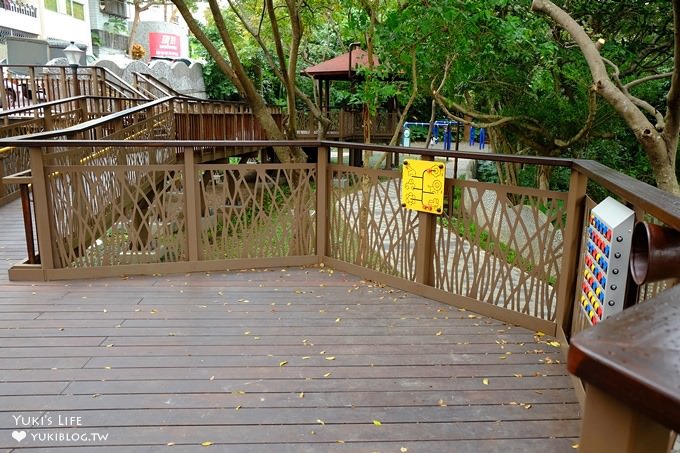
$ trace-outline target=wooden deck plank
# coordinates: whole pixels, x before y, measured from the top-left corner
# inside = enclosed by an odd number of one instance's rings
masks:
[[[51,411],[27,413],[22,414],[27,420],[31,415],[52,418],[53,425],[58,423],[59,416],[62,420],[80,416],[87,419],[88,427],[92,428],[160,426],[164,425],[179,426],[280,425],[320,425],[319,419],[326,425],[337,424],[366,424],[378,419],[382,424],[401,423],[442,423],[527,420],[528,416],[525,412],[530,411],[530,416],[535,420],[574,420],[574,404],[536,404],[527,409],[517,403],[500,407],[486,405],[464,406],[455,406],[409,407],[396,410],[392,407],[347,407],[253,408],[241,406],[237,411],[235,406],[211,409],[200,408],[164,409],[129,409],[88,411],[86,416],[80,411]],[[14,422],[10,415],[5,421],[0,418],[3,422]]]
[[[228,393],[164,393],[133,395],[118,395],[98,394],[95,399],[92,395],[28,395],[19,397],[12,395],[0,396],[0,407],[9,408],[19,405],[27,412],[52,410],[93,411],[112,409],[173,409],[181,408],[204,409],[234,408],[239,404],[247,408],[260,408],[347,407],[349,401],[356,407],[439,407],[442,401],[449,406],[487,405],[499,407],[515,401],[533,405],[542,404],[561,404],[570,405],[577,402],[572,389],[517,390],[491,389],[482,392],[474,390],[449,392],[433,391],[399,391],[355,392],[350,395],[346,392],[333,391],[329,392],[306,392],[301,399],[298,393]],[[12,416],[12,412],[5,412],[5,416]]]
[[[52,451],[159,451],[174,443],[172,451],[194,451],[207,440],[219,451],[239,452],[372,451],[433,451],[480,452],[571,451],[579,432],[579,407],[557,347],[535,333],[326,268],[290,268],[145,277],[130,277],[37,284],[7,281],[5,271],[10,262],[25,253],[6,234],[20,235],[20,229],[7,228],[0,251],[0,452],[20,447]],[[20,426],[14,416],[80,416],[82,427]],[[32,440],[32,434],[78,432],[107,434],[107,440],[70,442]],[[19,220],[14,203],[0,208],[0,226]],[[19,443],[10,436],[23,429],[28,437]]]
[[[563,452],[574,451],[571,440],[561,438],[554,439],[525,439],[520,442],[513,439],[481,440],[439,441],[396,442],[382,442],[378,443],[345,441],[343,444],[338,441],[323,443],[266,443],[258,444],[255,451],[252,444],[227,444],[229,453],[252,453],[256,451],[260,453],[317,453],[321,451],[330,453],[351,451],[364,452],[399,452],[403,448],[410,452],[501,453],[508,453],[543,452],[549,451]],[[161,450],[158,446],[137,445],[133,446],[117,445],[115,449],[116,453],[140,453],[157,452]],[[198,444],[189,444],[173,443],[172,453],[196,452]],[[110,446],[104,446],[98,447],[88,446],[78,448],[78,453],[100,453],[112,450]],[[72,447],[54,447],[49,451],[72,451]],[[217,444],[213,447],[218,450],[227,448],[226,444]]]
[[[412,442],[436,440],[498,439],[555,438],[571,436],[578,432],[580,422],[576,420],[561,420],[559,425],[552,421],[534,420],[529,423],[522,421],[507,421],[448,423],[392,423],[375,426],[370,419],[361,424],[335,424],[329,423],[323,426],[318,423],[313,423],[294,425],[273,425],[264,427],[259,425],[240,425],[202,426],[200,430],[193,426],[125,427],[93,428],[89,431],[108,435],[108,440],[100,442],[107,445],[161,445],[169,443],[188,443],[198,445],[207,441],[217,444],[244,443],[251,443],[256,452],[258,444],[299,442],[316,443],[334,443],[340,440],[344,442],[385,442],[389,441]],[[0,449],[16,445],[8,431],[0,431]],[[54,441],[34,442],[28,439],[25,445],[37,444],[42,448],[60,443]],[[44,430],[32,428],[31,432],[37,434]],[[54,428],[46,432],[61,432]]]
[[[194,381],[208,380],[212,378],[216,382],[235,380],[317,379],[327,372],[332,372],[334,379],[388,379],[392,378],[407,379],[445,378],[454,379],[481,377],[491,378],[507,377],[511,371],[522,376],[522,379],[529,379],[534,376],[565,376],[562,367],[548,367],[541,365],[515,364],[511,367],[506,364],[496,364],[478,365],[468,364],[453,366],[443,365],[419,366],[339,366],[320,362],[312,366],[287,366],[279,369],[272,366],[194,367],[156,367],[114,368],[109,365],[88,367],[84,369],[62,364],[66,359],[59,358],[55,360],[47,359],[31,359],[22,364],[22,359],[0,359],[0,381],[4,382],[95,381],[93,380],[112,381],[120,380],[143,381],[152,380],[160,385],[164,384],[166,376],[172,376],[173,380]],[[281,359],[273,357],[271,362],[277,362]]]
[[[101,357],[110,357],[130,360],[123,362],[128,366],[134,366],[140,359],[143,366],[146,360],[151,367],[159,361],[176,360],[210,360],[205,364],[216,363],[229,364],[231,359],[241,360],[243,365],[259,364],[262,357],[271,355],[271,348],[266,345],[230,346],[155,346],[147,347],[135,346],[127,347],[103,342],[92,338],[75,337],[71,338],[49,339],[55,343],[36,346],[10,347],[0,348],[0,357],[52,357],[57,353],[62,357],[91,357],[95,359]],[[342,355],[351,364],[421,364],[426,365],[447,363],[447,361],[465,361],[468,355],[483,355],[491,363],[498,363],[499,357],[505,355],[508,362],[521,363],[524,359],[534,361],[526,345],[519,343],[506,343],[500,346],[495,343],[481,343],[477,344],[451,344],[448,353],[440,353],[440,346],[369,345],[335,345],[333,351],[336,356]],[[310,351],[308,346],[293,346],[279,345],[276,352],[282,357],[298,356],[303,357],[308,355]]]

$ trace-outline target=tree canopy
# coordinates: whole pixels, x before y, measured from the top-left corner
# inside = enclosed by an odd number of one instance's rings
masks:
[[[366,70],[364,85],[353,90],[338,85],[336,102],[363,103],[376,110],[385,97],[396,97],[410,118],[426,119],[434,115],[433,106],[455,119],[490,128],[495,137],[496,151],[554,156],[595,157],[612,166],[624,165],[638,177],[655,181],[662,189],[679,194],[675,162],[680,118],[676,60],[677,39],[675,35],[680,1],[603,0],[598,2],[579,0],[518,2],[509,0],[427,0],[415,2],[396,0],[342,0],[336,3],[317,0],[229,0],[225,7],[211,0],[211,16],[207,27],[194,23],[183,1],[173,0],[209,56],[206,71],[209,86],[218,86],[217,67],[232,83],[210,92],[212,96],[228,97],[240,93],[254,108],[275,102],[289,109],[286,129],[271,128],[271,138],[295,137],[295,109],[308,109],[323,123],[311,80],[299,74],[304,67],[344,52],[354,41],[380,57],[381,67]],[[377,72],[386,71],[398,77],[387,78]]]

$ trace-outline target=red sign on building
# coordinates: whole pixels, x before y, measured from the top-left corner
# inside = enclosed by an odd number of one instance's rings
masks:
[[[156,32],[149,32],[149,45],[150,57],[180,57],[180,38],[177,34],[172,34]]]

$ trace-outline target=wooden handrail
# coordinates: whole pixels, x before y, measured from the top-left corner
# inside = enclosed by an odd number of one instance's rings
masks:
[[[17,141],[17,144],[30,147],[29,142],[36,140],[47,140],[67,134],[72,133],[82,132],[105,123],[136,113],[143,111],[155,106],[167,102],[174,97],[168,97],[160,99],[147,102],[147,103],[118,112],[112,113],[104,117],[80,123],[71,127],[54,131],[50,131],[39,133],[29,135],[30,139],[26,140]],[[69,144],[76,143],[69,140]],[[92,143],[100,143],[98,140]],[[11,138],[4,140],[11,141]],[[63,141],[60,142],[63,146]]]
[[[666,451],[670,429],[680,433],[680,286],[676,286],[641,304],[630,308],[594,327],[581,332],[572,339],[568,357],[568,370],[587,383],[585,417],[580,451]],[[614,426],[607,426],[607,432],[616,432],[618,437],[631,437],[630,442],[641,442],[640,450],[620,446],[621,439],[613,440],[602,430],[602,426],[616,420],[628,425],[618,432]],[[609,420],[601,418],[609,409],[616,413]],[[598,419],[598,429],[589,425]],[[656,450],[652,444],[659,446]]]
[[[0,112],[0,119],[4,116],[14,116],[18,115],[38,109],[42,109],[52,107],[71,102],[85,99],[92,96],[88,96],[83,95],[71,97],[45,102],[38,104],[34,104],[29,106],[11,109]]]
[[[652,186],[643,183],[627,175],[621,173],[598,162],[589,160],[574,160],[574,167],[590,179],[627,200],[638,208],[642,209],[656,217],[663,222],[676,229],[680,229],[680,198]]]
[[[300,147],[324,147],[391,152],[399,154],[414,154],[437,157],[452,157],[451,151],[432,150],[360,143],[310,140],[198,140],[166,140],[162,141],[148,140],[135,140],[133,146],[150,147],[202,147],[249,148],[260,149],[264,147],[283,147],[287,146]],[[92,120],[70,128],[54,132],[35,134],[21,141],[11,138],[0,139],[0,143],[4,145],[17,145],[31,147],[41,147],[64,146],[64,142],[48,139],[53,136],[63,135],[63,131],[74,132],[96,125],[101,121],[109,121],[117,115],[122,116],[165,102],[169,98],[164,98],[121,112],[113,114],[101,119]],[[456,152],[454,157],[458,158],[555,166],[572,168],[575,161],[571,159],[486,153],[485,152]],[[131,141],[115,140],[69,140],[69,146],[132,146]],[[645,183],[639,182],[640,187],[647,187]],[[611,170],[620,175],[624,175]]]

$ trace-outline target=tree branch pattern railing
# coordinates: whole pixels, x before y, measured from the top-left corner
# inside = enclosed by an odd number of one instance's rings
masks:
[[[445,212],[432,223],[430,215],[405,210],[400,203],[401,174],[395,171],[373,170],[328,161],[348,150],[358,152],[366,150],[413,154],[413,149],[333,142],[279,142],[173,141],[153,135],[158,126],[171,136],[174,117],[169,110],[142,119],[140,128],[126,131],[128,140],[109,141],[37,140],[6,142],[9,146],[30,146],[32,175],[7,179],[32,184],[41,261],[38,278],[77,278],[134,272],[157,273],[246,268],[330,262],[336,266],[450,303],[460,303],[482,313],[493,312],[499,319],[537,327],[564,340],[585,327],[577,302],[586,214],[598,197],[589,198],[589,181],[636,209],[638,216],[680,230],[680,205],[676,198],[591,161],[569,160],[461,152],[455,158],[566,167],[572,174],[568,193],[447,178]],[[196,150],[212,146],[249,149],[293,145],[318,148],[318,164],[240,164],[202,163],[195,159]],[[640,299],[648,298],[669,283],[642,288]],[[443,156],[434,151],[417,150],[424,160]],[[421,266],[432,267],[431,279]],[[421,238],[434,234],[430,245]],[[130,140],[133,136],[153,139]]]

